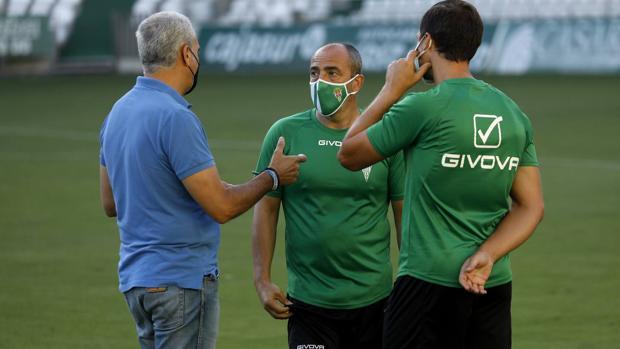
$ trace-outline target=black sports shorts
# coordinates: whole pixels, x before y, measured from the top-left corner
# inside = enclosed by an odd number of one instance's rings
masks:
[[[511,348],[511,304],[512,284],[510,283],[487,289],[487,295],[478,295],[470,293],[461,288],[446,287],[434,284],[409,276],[402,276],[396,279],[393,291],[388,299],[384,316],[383,345],[384,349],[506,349]]]
[[[386,299],[361,308],[343,310],[339,309],[330,309],[314,306],[294,299],[288,298],[295,304],[291,307],[293,314],[288,321],[288,335],[289,349],[380,349],[382,345],[383,314]]]

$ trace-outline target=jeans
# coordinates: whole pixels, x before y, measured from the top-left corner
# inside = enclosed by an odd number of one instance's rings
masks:
[[[174,286],[166,286],[147,288],[137,287],[125,292],[125,298],[136,325],[139,342],[142,349],[161,349],[165,348],[178,349],[184,348],[215,349],[216,339],[218,331],[220,307],[218,293],[218,282],[217,277],[209,275],[204,277],[202,290],[181,288]]]

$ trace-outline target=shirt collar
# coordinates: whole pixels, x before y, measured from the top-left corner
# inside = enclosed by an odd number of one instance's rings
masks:
[[[183,97],[179,93],[169,86],[163,82],[157,79],[141,76],[137,76],[136,87],[142,87],[156,90],[165,93],[169,95],[176,101],[180,104],[189,109],[193,106]]]

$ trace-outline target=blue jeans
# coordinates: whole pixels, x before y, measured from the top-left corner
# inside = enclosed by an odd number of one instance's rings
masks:
[[[174,286],[165,286],[149,288],[136,287],[124,293],[127,304],[136,324],[136,328],[140,344],[142,349],[168,348],[179,349],[183,348],[214,349],[218,330],[220,306],[219,302],[217,277],[211,276],[206,276],[203,281],[203,290],[181,288]]]

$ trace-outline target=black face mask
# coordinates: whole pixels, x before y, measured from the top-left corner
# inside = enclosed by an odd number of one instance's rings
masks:
[[[191,87],[185,92],[185,95],[187,95],[191,93],[193,91],[197,84],[198,80],[198,76],[200,68],[200,63],[198,59],[191,49],[189,51],[195,59],[197,61],[198,65],[196,72],[194,73],[190,67],[189,66],[188,64],[187,68],[189,69],[193,76],[193,83]]]

